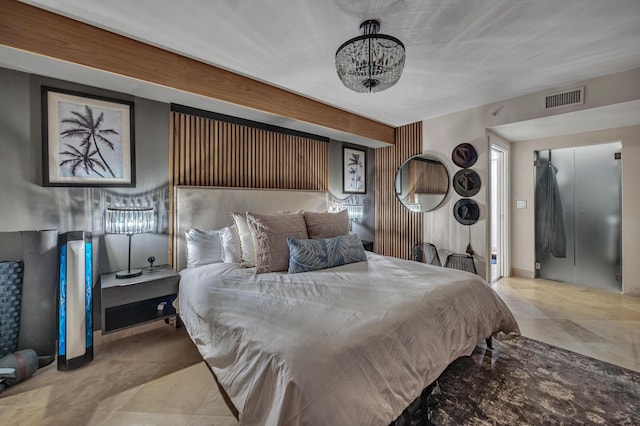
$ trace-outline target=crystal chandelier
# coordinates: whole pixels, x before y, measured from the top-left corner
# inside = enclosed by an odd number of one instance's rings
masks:
[[[396,38],[388,35],[378,34],[380,23],[376,20],[368,20],[361,23],[360,28],[361,35],[347,41],[338,48],[335,59],[338,76],[346,87],[357,92],[364,93],[378,92],[386,89],[397,83],[401,76],[405,61],[405,48],[402,42]]]

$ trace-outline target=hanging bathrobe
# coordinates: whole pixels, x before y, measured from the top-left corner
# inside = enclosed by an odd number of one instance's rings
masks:
[[[557,169],[549,162],[543,169],[539,175],[536,183],[535,202],[535,210],[536,218],[535,222],[536,240],[536,254],[539,256],[549,254],[549,253],[555,257],[562,258],[566,257],[566,237],[564,213],[562,202],[556,179]]]

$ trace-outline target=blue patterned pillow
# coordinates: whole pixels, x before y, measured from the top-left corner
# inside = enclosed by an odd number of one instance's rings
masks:
[[[349,234],[331,238],[319,239],[301,239],[287,238],[290,255],[288,272],[290,274],[324,269],[357,262],[366,261],[367,259],[361,240],[357,234]]]

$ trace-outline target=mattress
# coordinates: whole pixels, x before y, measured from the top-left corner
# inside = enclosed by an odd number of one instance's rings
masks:
[[[279,273],[255,274],[253,268],[243,269],[236,264],[217,263],[181,271],[179,302],[180,315],[191,338],[238,410],[241,425],[388,425],[456,358],[471,354],[475,346],[489,336],[504,338],[520,334],[517,323],[507,306],[486,282],[477,276],[466,272],[383,256],[367,252],[368,261],[318,271],[295,274]]]

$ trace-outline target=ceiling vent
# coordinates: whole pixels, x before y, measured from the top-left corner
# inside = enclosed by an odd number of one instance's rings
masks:
[[[566,107],[576,105],[584,104],[584,86],[572,89],[547,95],[544,98],[544,109],[547,110],[558,108]]]

